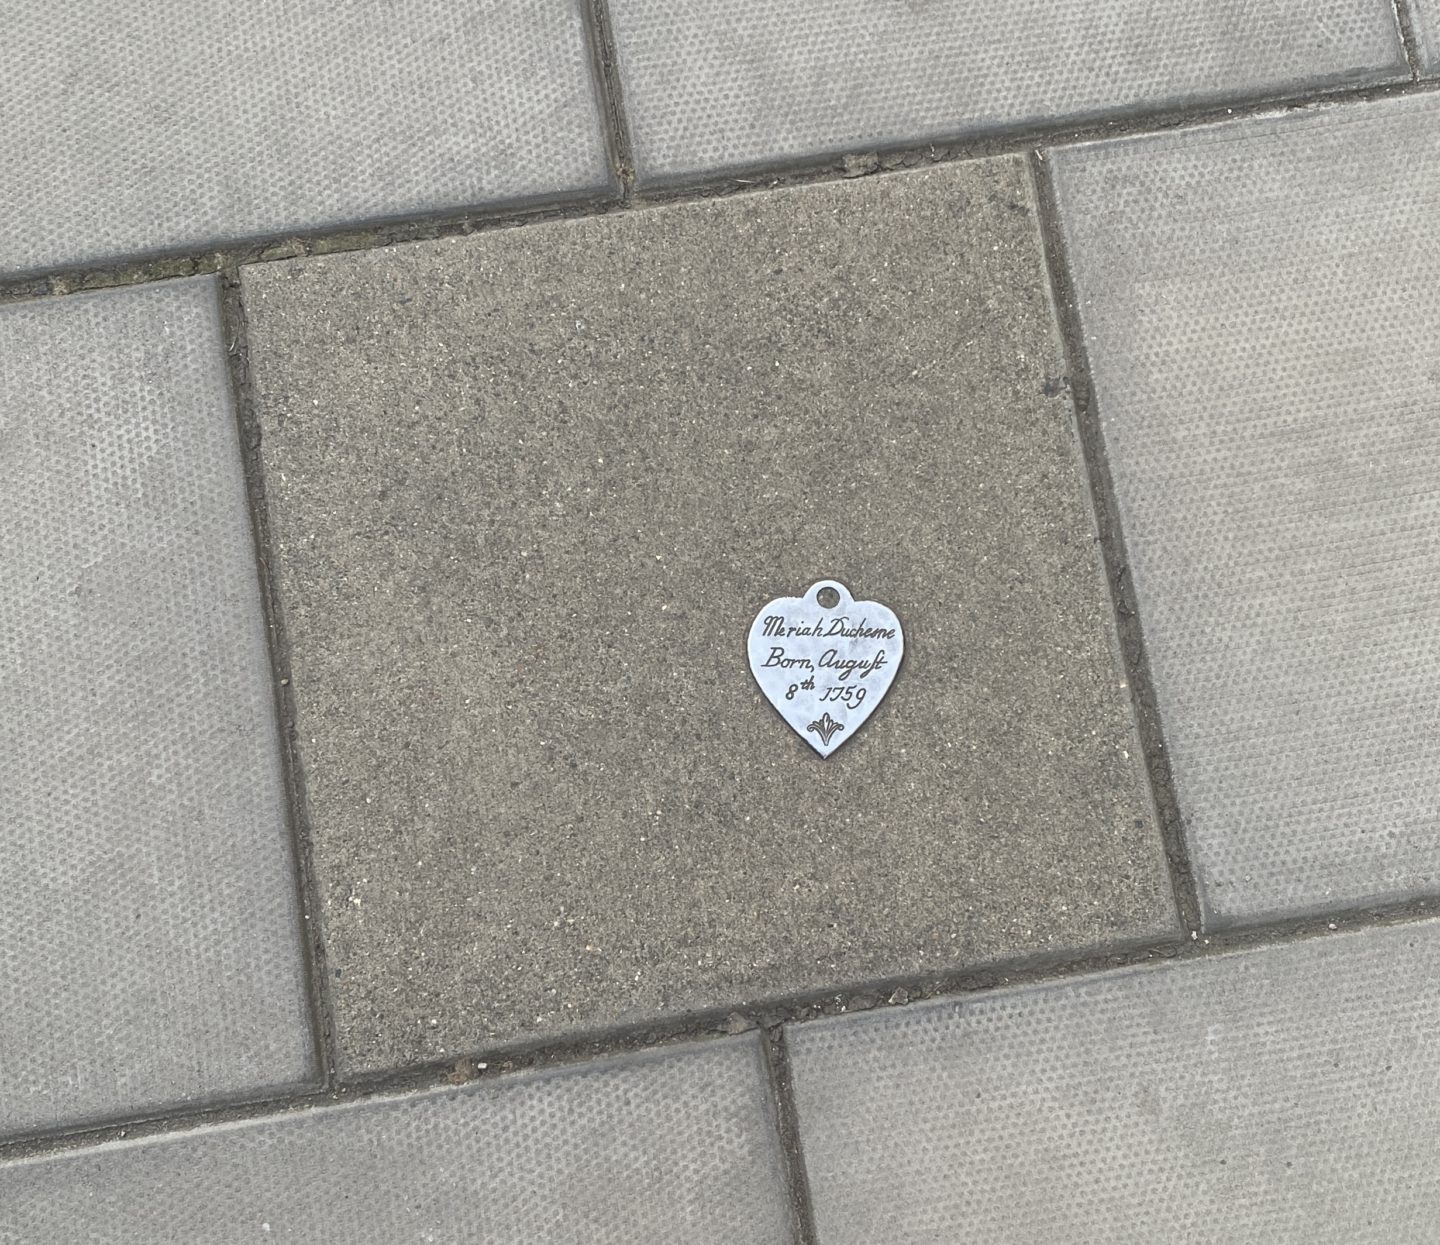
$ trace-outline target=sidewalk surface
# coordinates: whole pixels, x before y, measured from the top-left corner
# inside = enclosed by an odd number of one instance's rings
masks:
[[[386,4],[81,6],[22,0],[0,49],[0,1238],[0,1242],[934,1243],[939,1242],[1428,1242],[1440,1215],[1440,642],[1440,0],[802,3],[623,0]],[[904,621],[905,666],[865,727],[823,761],[763,700],[744,643],[759,608],[826,578]]]

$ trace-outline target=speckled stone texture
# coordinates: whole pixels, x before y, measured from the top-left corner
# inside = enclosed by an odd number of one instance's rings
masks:
[[[1435,344],[1440,335],[1440,98],[1425,94],[1056,152],[1056,181],[1108,453],[1173,772],[1207,916],[1214,923],[1399,899],[1440,889],[1440,369]]]
[[[1402,81],[1409,76],[1391,0],[1033,0],[788,0],[610,0],[625,103],[641,182],[668,181],[728,170],[1040,124],[1299,93],[1366,81]]]
[[[117,1245],[194,1245],[198,1242],[302,1242],[306,1245],[387,1245],[415,1241],[468,1245],[787,1245],[792,1239],[776,1134],[757,1042],[753,1038],[637,1056],[566,1071],[523,1075],[479,1086],[286,1114],[0,1166],[0,1244],[41,1245],[82,1240]]]
[[[438,243],[248,268],[243,277],[274,567],[291,653],[297,724],[342,1067],[348,1072],[443,1056],[482,1044],[1170,932],[1174,918],[1086,500],[1025,163],[1008,160],[512,229]],[[747,667],[745,637],[760,606],[825,576],[894,608],[906,626],[906,666],[864,731],[823,762],[764,703]]]
[[[302,949],[265,633],[214,280],[203,279],[13,305],[0,315],[0,1138],[297,1087],[315,1076],[302,966]],[[0,1240],[9,1209],[0,1196]]]
[[[1429,923],[1336,936],[1155,969],[1142,968],[789,1029],[802,1146],[821,1245],[915,1245],[970,1241],[1014,1245],[1192,1242],[1196,1245],[1270,1245],[1275,1242],[1390,1245],[1431,1241],[1440,1212],[1440,1114],[1440,994],[1435,977],[1440,927]]]
[[[280,4],[254,0],[209,5],[173,0],[87,5],[67,0],[13,0],[5,6],[0,58],[0,275],[432,212],[609,188],[610,179],[580,0],[465,0],[411,0],[403,5],[324,0]]]

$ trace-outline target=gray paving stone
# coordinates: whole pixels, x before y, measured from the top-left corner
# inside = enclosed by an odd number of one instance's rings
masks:
[[[298,724],[343,1067],[373,1068],[507,1039],[1170,930],[1174,920],[1087,511],[1025,165],[1009,160],[499,231],[447,242],[248,268],[244,276],[276,569],[291,646]],[[897,610],[906,628],[906,667],[863,732],[824,763],[763,702],[746,666],[746,636],[758,608],[825,575]]]
[[[610,0],[626,109],[641,182],[664,182],[713,172],[1041,124],[1258,97],[1273,97],[1363,81],[1400,81],[1409,76],[1390,0],[1151,0],[950,0],[877,4],[870,0],[813,0],[780,4],[765,0]]]
[[[802,1145],[822,1245],[1056,1242],[1397,1243],[1432,1241],[1440,1208],[1440,1172],[1433,1159],[1440,1138],[1440,994],[1434,978],[1440,927],[1427,924],[1329,937],[1155,969],[1145,968],[793,1028],[789,1031]]]
[[[1440,98],[1415,96],[1056,153],[1056,180],[1130,559],[1172,763],[1207,911],[1215,923],[1433,892],[1440,877],[1440,644],[1440,494],[1440,379],[1432,346],[1440,326],[1440,261],[1432,241],[1440,207]]]
[[[1440,74],[1440,9],[1434,0],[1411,0],[1410,9],[1412,28],[1417,42],[1419,55],[1423,72],[1430,75]]]
[[[401,1241],[530,1245],[673,1245],[788,1245],[791,1233],[779,1151],[758,1043],[751,1037],[589,1065],[570,1071],[517,1076],[479,1086],[300,1112],[0,1166],[0,1245],[38,1245],[81,1240],[112,1245],[257,1241],[382,1245]]]
[[[0,273],[36,270],[319,228],[606,187],[609,175],[579,0],[518,4],[497,0],[413,0],[402,7],[331,0],[289,6],[254,0],[212,6],[169,0],[108,4],[103,14],[45,0],[7,4],[5,38],[0,43],[0,220]]]
[[[297,911],[263,623],[213,279],[12,305],[0,315],[0,764],[0,1137],[294,1086],[313,1077]]]

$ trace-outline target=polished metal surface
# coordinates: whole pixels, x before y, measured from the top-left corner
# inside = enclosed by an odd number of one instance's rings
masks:
[[[890,608],[873,601],[855,601],[845,585],[824,579],[810,586],[801,597],[777,597],[762,608],[750,628],[747,647],[751,670],[763,693],[783,719],[824,758],[856,734],[889,690],[903,658],[904,642],[900,620]]]

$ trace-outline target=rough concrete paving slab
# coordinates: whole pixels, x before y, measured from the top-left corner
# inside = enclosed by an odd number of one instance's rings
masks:
[[[257,0],[210,6],[172,0],[94,6],[19,0],[6,6],[5,38],[0,43],[0,220],[0,274],[39,270],[355,223],[606,188],[610,178],[579,0],[534,2],[413,0],[402,7],[335,0],[283,5]]]
[[[213,279],[13,305],[0,313],[0,858],[0,1137],[295,1086],[314,1074],[266,639]]]
[[[822,1245],[940,1242],[1252,1242],[1418,1243],[1431,1241],[1440,1204],[1440,1175],[1433,1158],[1440,1139],[1440,993],[1434,980],[1440,928],[1430,923],[1315,939],[1159,968],[1143,968],[789,1029],[802,1146]]]
[[[1206,910],[1214,923],[1434,892],[1440,875],[1440,648],[1435,639],[1440,618],[1440,378],[1434,344],[1440,332],[1440,261],[1433,223],[1440,218],[1440,99],[1430,96],[1335,108],[1055,153],[1056,179],[1106,441],[1166,737]]]
[[[1025,165],[1007,161],[514,229],[463,240],[246,269],[244,280],[274,559],[291,648],[297,721],[343,1067],[371,1068],[516,1038],[1167,931],[1174,921],[1086,504]],[[763,701],[747,667],[746,637],[759,607],[827,576],[896,610],[905,624],[906,665],[864,730],[824,763]]]
[[[1174,921],[1084,496],[1025,166],[1004,162],[508,230],[466,240],[245,269],[245,287],[276,574],[288,628],[300,744],[343,1067],[352,1071],[453,1054],[481,1043],[595,1026],[821,987],[1156,934]],[[906,666],[865,730],[823,764],[761,699],[746,664],[746,635],[759,606],[825,576],[898,610],[907,632]]]
[[[839,0],[778,4],[762,0],[609,0],[626,110],[641,183],[690,178],[714,172],[1030,126],[1258,97],[1274,97],[1367,81],[1401,81],[1410,76],[1390,0],[1215,0],[1201,5],[1182,0],[950,0],[908,4]]]
[[[196,1242],[290,1241],[316,1245],[388,1245],[403,1241],[519,1245],[787,1245],[792,1240],[779,1150],[758,1042],[751,1037],[506,1079],[478,1086],[292,1113],[0,1166],[0,1245],[39,1245],[82,1240],[110,1245],[192,1245]]]

